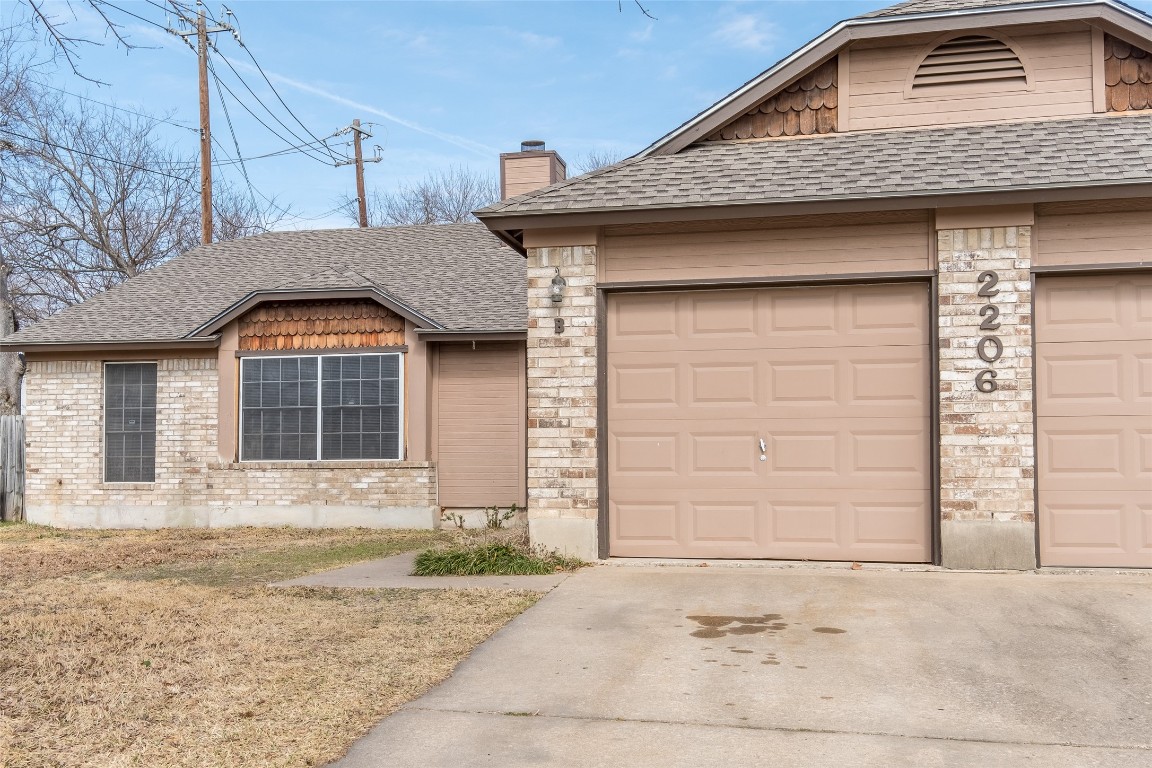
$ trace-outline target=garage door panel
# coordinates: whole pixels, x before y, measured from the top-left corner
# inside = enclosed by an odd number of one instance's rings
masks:
[[[1146,340],[1051,343],[1037,345],[1037,397],[1044,405],[1046,415],[1083,415],[1089,412],[1100,415],[1144,415],[1152,410],[1152,353],[1149,349],[1150,342]]]
[[[1068,491],[1047,493],[1041,503],[1041,513],[1046,524],[1041,529],[1041,542],[1045,565],[1096,567],[1152,567],[1152,501],[1142,503],[1134,501],[1132,493],[1101,491]]]
[[[928,296],[924,284],[790,289],[758,289],[612,297],[609,301],[608,422],[610,548],[617,556],[758,557],[924,561],[930,554]]]
[[[628,418],[642,413],[644,418],[665,419],[686,418],[864,417],[900,417],[913,410],[927,418],[930,408],[926,386],[929,374],[924,348],[883,347],[840,350],[815,349],[761,350],[716,350],[689,352],[636,352],[620,355],[609,364],[609,419]]]
[[[783,291],[752,290],[719,292],[707,291],[672,294],[639,294],[614,296],[608,311],[608,331],[615,352],[654,351],[658,352],[727,349],[790,349],[895,346],[921,346],[928,343],[926,292],[911,292],[902,284],[840,288],[800,288]]]
[[[705,494],[698,491],[685,495],[666,490],[660,499],[628,492],[614,493],[610,509],[614,524],[610,544],[615,556],[660,557],[769,558],[843,560],[862,559],[897,562],[919,562],[930,545],[929,490],[893,492],[877,490],[856,493],[850,502],[824,488],[768,491],[721,490]]]
[[[1152,496],[1152,424],[1144,425],[1130,417],[1100,416],[1091,419],[1041,416],[1037,420],[1040,438],[1040,450],[1037,457],[1037,475],[1044,490],[1108,489],[1145,490]]]
[[[1041,563],[1047,565],[1119,567],[1152,567],[1152,274],[1044,277],[1037,282],[1037,472]]]
[[[1064,277],[1047,277],[1038,281],[1036,300],[1036,339],[1041,342],[1067,342],[1140,341],[1152,338],[1152,274]]]
[[[785,488],[805,488],[817,482],[831,488],[927,488],[930,436],[923,419],[806,419],[764,420],[760,429],[744,420],[660,420],[664,430],[653,432],[651,419],[616,420],[610,435],[609,456],[613,490],[637,485],[646,486],[657,476],[666,487],[691,488],[707,477],[723,478],[738,485],[742,480],[754,485],[768,477],[772,485]],[[765,461],[760,461],[760,439],[765,441]]]

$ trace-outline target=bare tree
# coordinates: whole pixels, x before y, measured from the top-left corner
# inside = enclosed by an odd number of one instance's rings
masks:
[[[471,212],[499,200],[499,188],[493,176],[476,173],[463,167],[453,166],[446,170],[431,173],[418,183],[402,187],[397,192],[385,194],[376,189],[369,193],[367,202],[369,225],[376,226],[459,223],[475,221]],[[345,213],[351,221],[358,222],[357,200],[345,197],[342,202]]]
[[[156,121],[137,117],[127,119],[110,110],[69,109],[59,100],[41,95],[29,100],[22,118],[3,127],[8,152],[3,153],[4,175],[0,189],[0,252],[11,266],[10,288],[18,314],[25,319],[39,319],[115,285],[197,245],[199,238],[199,198],[197,166],[193,159],[160,142],[154,134]],[[251,201],[223,187],[215,197],[216,239],[224,240],[267,230],[271,222]]]
[[[590,150],[575,161],[575,167],[578,174],[584,174],[619,162],[628,156],[619,150],[601,148]]]

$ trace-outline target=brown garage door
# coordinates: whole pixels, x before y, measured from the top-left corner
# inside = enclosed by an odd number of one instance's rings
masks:
[[[439,505],[446,507],[473,507],[523,505],[525,493],[526,439],[526,412],[525,345],[521,342],[482,342],[475,344],[439,343],[435,374],[435,414],[434,450],[436,459]]]
[[[610,551],[617,556],[764,558],[922,562],[930,558],[928,289],[922,283],[865,286],[708,291],[615,295],[609,300],[608,457]]]
[[[1041,563],[1045,565],[1127,567],[1152,567],[1152,274],[1124,276],[1045,277],[1038,279],[1036,305],[1038,498]]]

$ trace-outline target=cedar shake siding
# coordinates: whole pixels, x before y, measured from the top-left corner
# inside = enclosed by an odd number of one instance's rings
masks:
[[[832,133],[836,131],[838,98],[837,79],[837,59],[833,57],[815,69],[706,138],[707,141],[769,138]]]
[[[404,319],[375,301],[361,300],[347,302],[333,301],[311,302],[268,302],[247,313],[239,321],[239,348],[244,351],[309,350],[340,349],[402,346],[404,342]]]
[[[1117,112],[1148,109],[1152,108],[1152,55],[1148,51],[1108,35],[1104,35],[1105,62],[1104,67],[1107,105],[1109,111]]]

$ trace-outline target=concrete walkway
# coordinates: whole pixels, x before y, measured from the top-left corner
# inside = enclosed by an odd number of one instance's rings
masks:
[[[376,560],[368,561],[299,578],[271,584],[275,587],[308,586],[375,589],[394,588],[419,589],[468,589],[475,588],[513,590],[549,591],[573,574],[564,573],[530,576],[450,576],[428,577],[411,575],[417,553],[413,552]]]
[[[1106,768],[1152,767],[1152,574],[1071,575],[702,568],[600,568],[578,572],[475,651],[446,682],[382,722],[335,765],[342,767],[644,766],[851,766]]]

